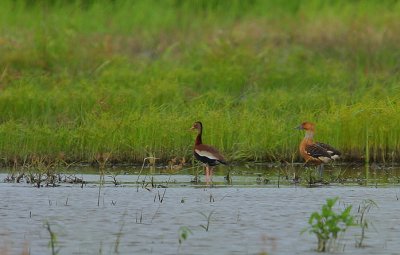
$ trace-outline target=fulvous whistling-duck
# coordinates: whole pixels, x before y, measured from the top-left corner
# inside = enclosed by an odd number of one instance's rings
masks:
[[[202,131],[203,127],[201,122],[197,121],[192,126],[191,130],[197,130],[197,136],[196,138],[193,152],[196,159],[205,164],[205,169],[206,181],[208,185],[212,181],[211,179],[213,172],[213,167],[220,163],[223,164],[227,164],[225,158],[221,155],[219,151],[213,147],[202,143]]]
[[[333,160],[340,158],[341,153],[338,150],[327,144],[316,142],[313,141],[314,134],[315,128],[315,124],[308,122],[303,122],[297,129],[306,131],[305,137],[300,144],[299,149],[301,156],[305,159],[306,163],[311,163],[316,164],[322,167],[323,167],[322,163],[327,163]],[[320,169],[320,173],[322,176],[322,169]]]

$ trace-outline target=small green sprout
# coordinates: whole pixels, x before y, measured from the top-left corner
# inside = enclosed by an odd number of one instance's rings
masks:
[[[326,200],[326,204],[323,205],[320,213],[316,212],[313,212],[310,217],[308,222],[310,226],[301,232],[303,233],[307,231],[310,233],[315,234],[318,240],[318,244],[317,251],[324,252],[330,249],[332,245],[337,239],[340,233],[344,233],[349,227],[355,225],[354,218],[351,213],[352,206],[347,206],[343,211],[338,213],[333,210],[334,205],[338,201],[338,197]]]

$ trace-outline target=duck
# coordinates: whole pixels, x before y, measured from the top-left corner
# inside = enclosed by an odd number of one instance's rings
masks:
[[[227,162],[223,155],[215,148],[211,146],[202,143],[202,137],[203,125],[201,121],[196,121],[190,129],[198,132],[196,137],[195,142],[193,149],[193,153],[196,159],[204,164],[205,168],[205,173],[206,183],[208,184],[212,183],[213,170],[216,165],[221,164],[227,165]]]
[[[320,177],[322,177],[323,171],[323,164],[331,162],[333,160],[338,160],[341,156],[341,152],[330,145],[325,143],[318,142],[314,142],[315,124],[311,122],[306,121],[299,125],[296,129],[305,130],[305,136],[301,142],[299,146],[299,150],[300,154],[305,160],[305,165],[309,164],[308,163],[317,165],[319,171]]]

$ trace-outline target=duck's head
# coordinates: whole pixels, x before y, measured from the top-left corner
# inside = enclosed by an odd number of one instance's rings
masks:
[[[310,131],[314,131],[315,129],[315,124],[310,122],[303,122],[302,124],[297,127],[296,128],[296,129]]]
[[[195,123],[194,121],[192,128],[191,126],[191,130],[197,130],[197,131],[199,134],[202,130],[202,123],[200,121],[196,121]]]

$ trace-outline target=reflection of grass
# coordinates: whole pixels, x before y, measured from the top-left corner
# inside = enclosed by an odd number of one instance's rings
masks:
[[[266,235],[262,235],[262,239],[261,237],[263,249],[256,255],[266,255],[271,254],[267,252],[268,249],[266,248],[270,248],[273,251],[277,250],[276,249],[276,239],[275,237],[271,237]]]
[[[186,131],[195,120],[204,120],[207,142],[216,146],[233,160],[293,160],[301,135],[291,129],[305,119],[317,122],[319,140],[328,142],[343,150],[348,160],[363,160],[367,151],[373,160],[396,161],[400,151],[399,110],[396,104],[399,98],[398,50],[400,19],[399,4],[394,1],[297,1],[191,1],[84,1],[80,4],[68,1],[0,0],[1,29],[0,46],[0,150],[4,162],[9,163],[15,156],[23,160],[35,153],[53,158],[62,153],[67,162],[93,160],[93,155],[105,151],[114,151],[110,161],[139,162],[152,151],[165,162],[176,156],[190,155],[192,134]]]
[[[16,254],[14,253],[9,252],[8,247],[7,245],[4,245],[0,246],[0,254],[3,255]],[[30,249],[30,248],[26,242],[25,241],[22,252],[18,254],[25,255],[29,255],[31,254]]]
[[[121,223],[118,233],[116,235],[116,239],[114,249],[114,253],[118,254],[119,252],[119,248],[120,240],[123,234],[123,228],[125,224],[125,223],[124,219],[127,213],[126,210],[122,216]]]

